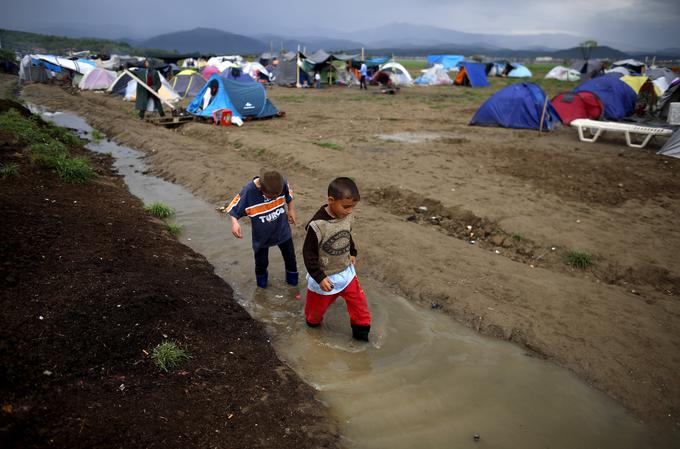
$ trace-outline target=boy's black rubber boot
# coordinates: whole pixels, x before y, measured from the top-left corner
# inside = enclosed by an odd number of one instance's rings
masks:
[[[261,288],[265,288],[267,287],[268,279],[268,272],[264,272],[266,273],[261,275],[256,274],[256,280],[257,286]]]
[[[368,342],[369,340],[370,325],[356,325],[352,324],[352,335],[354,339]]]
[[[297,271],[295,272],[286,271],[285,274],[287,284],[291,285],[292,286],[297,286],[298,284],[298,280],[299,276]]]
[[[312,323],[308,321],[306,321],[307,326],[311,327],[313,328],[318,327],[322,324],[320,323]]]

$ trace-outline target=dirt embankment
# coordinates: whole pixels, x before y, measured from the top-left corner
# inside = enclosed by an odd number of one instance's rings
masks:
[[[543,135],[530,131],[468,127],[467,122],[479,103],[465,98],[460,88],[403,89],[398,96],[382,96],[350,89],[295,90],[278,88],[268,91],[275,104],[288,113],[284,119],[248,123],[244,128],[215,128],[201,124],[188,124],[174,131],[153,127],[134,118],[130,105],[108,95],[69,92],[38,84],[24,89],[25,99],[80,114],[115,140],[147,152],[155,173],[180,184],[216,205],[230,198],[263,165],[276,166],[288,176],[297,194],[300,222],[322,204],[327,183],[335,176],[346,175],[355,177],[365,197],[357,211],[356,239],[360,250],[358,269],[423,305],[437,308],[480,332],[519,342],[574,372],[634,410],[640,417],[674,426],[680,410],[680,356],[679,299],[680,237],[676,219],[680,211],[680,163],[654,155],[651,150],[630,150],[615,135],[595,145],[580,143],[569,129]],[[573,269],[565,259],[575,249],[591,253],[594,264],[585,270]],[[300,248],[301,224],[295,232]]]
[[[338,431],[325,406],[315,399],[315,391],[278,359],[262,326],[251,318],[233,298],[231,288],[218,277],[204,258],[173,239],[164,223],[144,213],[141,202],[127,191],[123,180],[111,171],[111,159],[71,147],[71,152],[88,156],[99,176],[86,185],[63,183],[52,170],[37,167],[5,131],[0,130],[0,165],[16,164],[18,175],[0,178],[0,214],[2,221],[0,280],[0,397],[0,440],[3,447],[113,448],[154,447],[174,448],[205,447],[317,448],[338,446]],[[149,358],[153,348],[162,341],[174,341],[187,350],[191,358],[175,370],[164,374]]]

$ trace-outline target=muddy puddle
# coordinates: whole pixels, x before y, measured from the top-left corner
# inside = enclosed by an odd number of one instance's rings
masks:
[[[303,302],[295,297],[306,289],[287,287],[283,279],[283,261],[275,247],[270,254],[270,287],[264,290],[254,288],[254,270],[248,225],[244,227],[244,240],[231,237],[228,219],[215,211],[215,206],[198,199],[181,187],[142,173],[147,170],[141,153],[104,140],[88,144],[92,151],[111,153],[131,192],[147,203],[160,200],[177,210],[171,220],[184,226],[179,240],[207,258],[221,277],[231,284],[240,303],[257,319],[266,324],[277,353],[305,380],[319,390],[321,399],[328,403],[339,422],[346,446],[360,448],[603,448],[680,447],[678,436],[659,433],[637,420],[615,401],[590,387],[569,372],[534,356],[518,346],[478,335],[438,311],[418,308],[368,278],[361,279],[373,314],[372,342],[368,344],[354,343],[351,338],[347,314],[341,301],[333,305],[321,328],[309,330],[304,323]],[[62,126],[77,129],[85,138],[92,139],[92,130],[83,119],[68,113],[45,114],[44,118]]]

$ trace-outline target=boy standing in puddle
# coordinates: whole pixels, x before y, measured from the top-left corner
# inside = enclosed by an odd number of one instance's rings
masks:
[[[312,218],[306,227],[307,233],[303,248],[303,257],[307,271],[308,289],[306,297],[305,314],[307,325],[311,327],[318,327],[321,323],[324,315],[330,305],[340,296],[345,299],[350,318],[353,338],[368,342],[371,318],[364,292],[359,283],[354,266],[357,254],[351,232],[353,219],[352,214],[354,208],[360,200],[358,188],[351,178],[341,177],[332,181],[328,188],[328,203],[320,208]]]
[[[262,170],[259,176],[252,179],[230,203],[227,209],[232,225],[232,234],[237,238],[242,238],[242,231],[238,220],[246,215],[250,217],[252,226],[252,242],[255,260],[255,270],[257,286],[264,289],[268,282],[268,261],[269,247],[278,246],[284,258],[286,283],[294,286],[298,284],[298,274],[290,224],[296,224],[296,214],[293,205],[293,193],[289,187],[288,183],[279,172],[271,170]]]

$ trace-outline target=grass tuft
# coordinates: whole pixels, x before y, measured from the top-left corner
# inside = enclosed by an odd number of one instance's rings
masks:
[[[100,142],[104,137],[104,136],[99,130],[95,129],[91,133],[93,141],[96,143]]]
[[[256,156],[259,157],[261,157],[266,153],[266,149],[264,148],[256,148],[254,151]]]
[[[155,216],[159,218],[167,218],[175,213],[174,209],[160,202],[155,202],[151,204],[146,206],[145,206],[144,210],[148,213]]]
[[[521,234],[515,233],[512,236],[512,238],[514,241],[519,242],[523,240],[523,236]]]
[[[58,176],[64,181],[74,183],[85,183],[95,176],[95,172],[91,167],[86,157],[74,157],[62,156],[57,158],[56,159],[56,168]]]
[[[11,163],[5,164],[0,164],[0,178],[17,177],[19,176],[19,168],[17,164]]]
[[[314,141],[313,144],[321,147],[324,148],[336,150],[342,150],[342,146],[339,145],[334,143],[328,142],[318,142]]]
[[[151,358],[158,368],[166,372],[176,368],[184,361],[188,360],[190,358],[187,352],[181,348],[175,343],[166,341],[156,346],[152,351]]]
[[[577,250],[573,250],[569,252],[567,257],[569,265],[575,268],[584,269],[592,265],[593,261],[592,259],[592,255],[586,252]]]
[[[176,223],[167,223],[167,228],[168,232],[174,236],[178,235],[182,232],[183,228],[184,227],[180,224]]]

